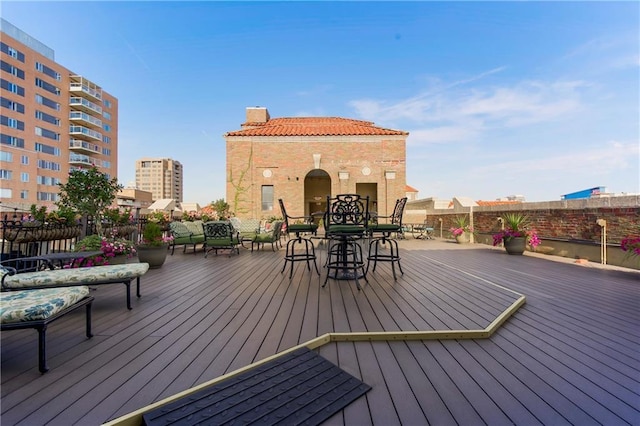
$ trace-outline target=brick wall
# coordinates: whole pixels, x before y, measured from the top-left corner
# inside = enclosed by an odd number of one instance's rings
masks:
[[[600,242],[602,229],[596,222],[599,218],[607,221],[607,240],[612,243],[619,243],[622,238],[629,235],[640,235],[640,196],[622,196],[618,197],[607,197],[578,200],[569,200],[483,207],[477,206],[470,208],[454,204],[452,208],[444,209],[431,208],[428,202],[408,202],[404,219],[405,223],[421,223],[425,220],[439,231],[442,218],[443,236],[447,236],[456,215],[468,215],[470,210],[473,210],[474,229],[479,233],[492,233],[500,230],[500,224],[497,218],[508,212],[518,212],[526,214],[531,219],[531,228],[535,229],[541,238],[554,238],[570,240],[582,240]]]
[[[326,190],[316,194],[309,190],[313,178],[309,178],[305,187],[305,180],[310,172],[316,171],[313,154],[321,154],[319,169],[327,173],[330,180],[331,195],[342,193],[356,193],[357,185],[375,183],[377,187],[375,210],[382,214],[392,214],[396,199],[405,197],[406,177],[406,136],[346,136],[342,137],[228,137],[227,142],[227,202],[232,206],[237,205],[236,215],[241,218],[264,218],[270,215],[280,216],[277,199],[284,198],[287,208],[287,213],[292,216],[301,216],[307,214],[314,195],[326,197]],[[261,190],[263,185],[274,185],[274,211],[270,213],[261,209]],[[385,171],[396,171],[395,179],[385,180]],[[349,178],[345,180],[339,179],[339,172],[349,172]]]

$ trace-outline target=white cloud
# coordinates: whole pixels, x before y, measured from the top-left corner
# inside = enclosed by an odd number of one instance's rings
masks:
[[[477,130],[470,127],[443,126],[426,129],[411,130],[406,143],[411,146],[419,146],[431,144],[437,144],[455,142],[468,141],[474,139],[478,132]]]
[[[587,147],[581,150],[559,153],[546,153],[544,158],[533,158],[509,161],[473,168],[472,174],[480,175],[500,173],[504,170],[516,170],[524,175],[546,172],[552,173],[559,172],[565,175],[574,173],[605,174],[623,170],[633,167],[637,167],[638,156],[640,152],[640,141],[628,142],[609,141],[598,147]],[[635,164],[633,164],[633,158],[635,158]]]

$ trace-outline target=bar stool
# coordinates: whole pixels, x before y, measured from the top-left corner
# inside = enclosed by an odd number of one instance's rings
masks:
[[[332,198],[327,196],[327,212],[325,216],[325,223],[326,235],[329,241],[327,262],[325,266],[328,270],[323,287],[327,284],[329,278],[337,280],[355,280],[357,289],[361,290],[358,279],[363,278],[367,281],[362,251],[359,241],[363,238],[366,232],[366,224],[369,213],[368,212],[369,197],[362,197],[357,194],[342,194]]]
[[[283,200],[279,198],[279,203],[286,227],[287,234],[295,233],[295,238],[289,238],[286,246],[285,261],[281,274],[285,271],[288,263],[291,262],[291,267],[289,277],[291,280],[293,272],[294,263],[300,261],[305,261],[310,272],[311,270],[311,261],[313,261],[316,271],[320,276],[316,261],[315,248],[312,241],[307,238],[303,238],[302,234],[316,234],[318,227],[313,221],[312,217],[292,217],[287,215]],[[294,220],[303,219],[304,223],[293,223],[289,220]],[[296,246],[300,246],[298,252],[296,252]]]
[[[367,272],[373,261],[373,271],[375,271],[378,261],[382,261],[391,262],[392,269],[394,280],[397,280],[395,269],[396,262],[402,275],[403,271],[400,262],[400,258],[397,240],[396,238],[391,238],[392,233],[398,234],[402,232],[402,217],[407,198],[405,197],[397,200],[393,212],[391,216],[377,216],[377,219],[390,219],[390,223],[376,223],[368,225],[368,232],[371,238],[369,245]],[[388,245],[389,253],[380,253],[381,245]]]

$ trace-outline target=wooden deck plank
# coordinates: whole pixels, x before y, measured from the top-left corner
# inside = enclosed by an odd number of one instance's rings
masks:
[[[373,390],[330,419],[327,424],[404,424],[422,420],[431,424],[473,424],[509,422],[555,424],[637,423],[640,418],[640,313],[640,274],[576,266],[533,256],[509,256],[496,249],[460,246],[438,241],[402,240],[401,245],[404,274],[394,281],[387,264],[381,264],[358,293],[353,282],[330,281],[323,289],[324,278],[298,264],[291,280],[281,272],[284,251],[243,252],[238,256],[190,254],[169,256],[162,269],[149,271],[142,279],[142,299],[133,298],[133,311],[124,308],[124,286],[102,286],[94,291],[94,338],[86,340],[79,315],[63,318],[49,329],[50,371],[44,375],[37,373],[35,333],[25,330],[2,333],[2,424],[98,424],[319,335],[330,331],[416,329],[451,329],[485,327],[494,315],[514,302],[516,295],[489,284],[495,283],[527,295],[527,303],[489,339],[457,341],[330,343],[318,351],[364,382],[375,385]],[[327,254],[320,249],[319,268]]]

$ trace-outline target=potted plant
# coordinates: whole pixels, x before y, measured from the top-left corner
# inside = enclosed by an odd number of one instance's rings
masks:
[[[638,261],[640,261],[640,237],[632,236],[628,236],[623,238],[620,246],[622,250],[626,252],[624,259],[629,259],[634,258]]]
[[[522,255],[528,245],[535,249],[541,242],[536,232],[532,230],[527,229],[530,223],[529,219],[526,215],[519,213],[506,213],[502,218],[505,228],[493,235],[493,245],[496,246],[502,242],[508,254],[517,255]]]
[[[105,237],[95,234],[86,237],[78,241],[73,248],[75,252],[102,250],[102,255],[95,256],[88,258],[84,264],[86,266],[92,266],[109,265],[125,263],[134,258],[137,252],[135,245],[131,241],[121,238],[109,237]]]
[[[468,243],[470,240],[470,236],[473,231],[472,227],[468,223],[468,217],[465,215],[454,217],[453,222],[454,226],[449,230],[458,243]]]
[[[100,219],[105,210],[109,208],[115,199],[117,192],[124,187],[118,184],[116,178],[109,179],[107,175],[99,171],[96,167],[84,170],[72,170],[66,183],[60,184],[59,201],[55,203],[60,209],[69,208],[77,212],[86,218],[90,216],[95,220],[96,232],[99,235],[103,235],[102,224]]]
[[[153,269],[161,267],[165,261],[168,249],[168,243],[173,240],[173,236],[164,236],[164,232],[159,224],[155,222],[149,221],[144,225],[142,238],[137,247],[139,261],[148,263],[150,268]]]

